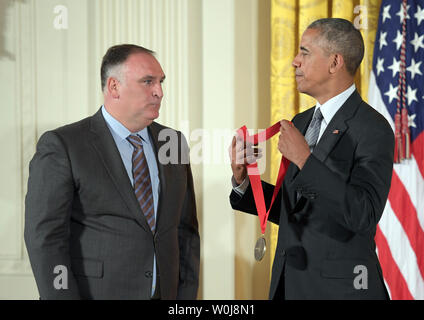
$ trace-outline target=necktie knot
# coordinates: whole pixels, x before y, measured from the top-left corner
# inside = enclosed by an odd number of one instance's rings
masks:
[[[323,118],[322,112],[321,112],[320,108],[318,108],[315,113],[313,119],[314,123],[315,124],[313,125],[320,124]]]
[[[129,135],[127,138],[127,139],[135,149],[139,149],[142,148],[142,139],[137,135]]]

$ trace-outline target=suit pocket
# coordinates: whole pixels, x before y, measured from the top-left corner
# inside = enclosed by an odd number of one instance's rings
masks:
[[[103,261],[91,259],[73,258],[71,261],[72,271],[74,275],[78,276],[98,278],[102,278],[103,276]]]

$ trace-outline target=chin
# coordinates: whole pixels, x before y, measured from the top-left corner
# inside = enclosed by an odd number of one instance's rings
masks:
[[[155,119],[159,117],[160,113],[160,105],[158,106],[156,106],[152,107],[149,111],[148,109],[148,113],[150,113],[150,118]]]
[[[300,93],[304,93],[304,90],[303,90],[301,85],[298,84],[297,87],[297,91]]]
[[[308,94],[308,92],[307,88],[306,88],[303,86],[298,84],[297,87],[298,92],[305,94]]]
[[[150,117],[151,120],[153,121],[158,118],[160,114],[159,115],[159,111],[157,112],[152,113],[152,115]]]

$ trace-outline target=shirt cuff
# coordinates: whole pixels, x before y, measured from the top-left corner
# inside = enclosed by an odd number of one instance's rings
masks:
[[[238,186],[235,180],[234,176],[232,176],[231,180],[233,188],[233,189],[238,195],[243,196],[247,189],[250,184],[249,179],[245,178],[243,182],[239,185]]]

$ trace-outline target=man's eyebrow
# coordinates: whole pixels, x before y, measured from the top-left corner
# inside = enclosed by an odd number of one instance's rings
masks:
[[[153,80],[157,78],[157,77],[151,75],[147,75],[143,77],[138,80],[140,82],[141,82],[145,80]],[[166,77],[167,76],[164,76],[159,79],[162,81],[164,81]]]
[[[300,46],[300,50],[308,52],[310,52],[308,49],[302,46]]]
[[[139,79],[139,81],[149,80],[154,79],[154,77],[150,75],[147,75]]]

